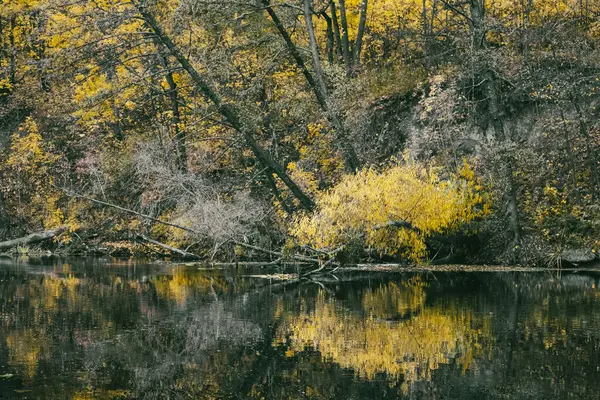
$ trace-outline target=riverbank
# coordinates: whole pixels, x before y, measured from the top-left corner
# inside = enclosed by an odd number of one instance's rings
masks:
[[[128,235],[124,238],[108,238],[97,234],[71,233],[69,242],[58,240],[64,229],[59,228],[54,230],[34,233],[24,237],[2,242],[13,247],[4,246],[5,252],[0,252],[0,258],[13,258],[28,257],[33,258],[111,257],[119,259],[143,259],[155,263],[179,265],[204,269],[214,269],[234,267],[264,267],[293,266],[304,269],[303,274],[329,273],[330,271],[415,272],[441,271],[454,272],[478,272],[482,271],[499,272],[528,272],[573,270],[584,271],[600,271],[600,262],[594,250],[576,249],[564,250],[560,253],[550,254],[544,259],[538,259],[534,262],[520,264],[514,263],[490,263],[481,258],[474,257],[466,262],[460,258],[447,257],[429,260],[421,263],[399,258],[394,259],[377,257],[374,253],[365,250],[348,258],[344,246],[331,252],[320,251],[309,247],[295,248],[265,248],[238,241],[226,241],[212,251],[186,248],[178,248],[152,239],[144,235]],[[230,251],[217,252],[227,247]]]

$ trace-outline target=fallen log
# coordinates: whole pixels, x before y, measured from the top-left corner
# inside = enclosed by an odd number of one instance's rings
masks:
[[[167,250],[172,253],[177,254],[181,256],[186,259],[193,259],[198,260],[203,258],[197,255],[168,245],[150,238],[142,234],[137,234],[137,237],[147,242]]]
[[[0,250],[4,250],[13,248],[19,246],[23,246],[27,245],[34,244],[53,238],[59,235],[65,231],[67,227],[61,227],[54,229],[41,232],[33,233],[27,236],[23,237],[2,242],[0,242]]]

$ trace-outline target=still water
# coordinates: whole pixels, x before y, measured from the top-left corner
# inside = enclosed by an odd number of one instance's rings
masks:
[[[283,285],[248,276],[249,270],[200,270],[196,268],[150,265],[132,261],[86,260],[40,264],[4,261],[0,265],[0,399],[454,399],[600,399],[600,275],[533,273],[358,273],[327,276],[317,282]]]

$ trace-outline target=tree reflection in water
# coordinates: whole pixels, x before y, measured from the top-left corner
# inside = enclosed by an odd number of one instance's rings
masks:
[[[446,310],[438,306],[425,306],[425,285],[419,278],[400,283],[390,283],[365,293],[363,297],[364,314],[353,313],[337,307],[335,300],[326,298],[324,292],[319,292],[314,311],[301,310],[299,314],[290,314],[281,327],[277,338],[282,341],[288,339],[291,352],[298,352],[310,347],[320,352],[324,358],[332,361],[344,368],[353,370],[357,377],[372,380],[379,374],[384,374],[391,384],[404,383],[403,390],[407,391],[410,384],[419,380],[430,380],[433,371],[437,370],[441,364],[447,364],[451,361],[463,371],[467,371],[474,359],[484,356],[482,343],[489,342],[491,335],[491,325],[488,317],[477,318],[471,309]]]
[[[450,274],[340,275],[337,280],[272,287],[257,279],[246,278],[238,271],[199,271],[190,269],[122,266],[100,269],[82,264],[31,268],[7,267],[0,274],[0,392],[7,398],[81,399],[86,398],[302,399],[459,398],[597,398],[600,387],[597,376],[600,365],[600,296],[597,277],[582,275],[555,277],[545,274]]]

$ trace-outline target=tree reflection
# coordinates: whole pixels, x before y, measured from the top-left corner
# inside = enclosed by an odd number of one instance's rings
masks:
[[[62,399],[240,399],[519,398],[540,396],[544,398],[595,398],[600,385],[596,377],[600,359],[600,292],[597,277],[581,275],[553,276],[546,274],[440,274],[436,276],[408,274],[392,277],[339,276],[340,280],[301,283],[277,287],[263,286],[234,272],[205,272],[177,269],[164,273],[126,273],[122,271],[85,273],[63,266],[47,274],[0,271],[0,377],[0,393]]]
[[[363,295],[364,316],[337,307],[334,299],[328,299],[322,290],[318,295],[314,311],[308,313],[302,309],[298,315],[290,315],[277,334],[280,341],[288,340],[292,352],[300,352],[309,347],[320,352],[325,359],[332,360],[343,368],[352,369],[359,378],[373,379],[379,374],[384,374],[393,381],[403,381],[406,385],[418,380],[428,380],[440,364],[448,364],[451,360],[463,370],[468,369],[474,358],[481,355],[483,349],[481,343],[491,336],[489,320],[475,318],[471,310],[449,310],[425,305],[425,285],[419,278],[400,284],[391,283],[372,291],[368,291]]]

